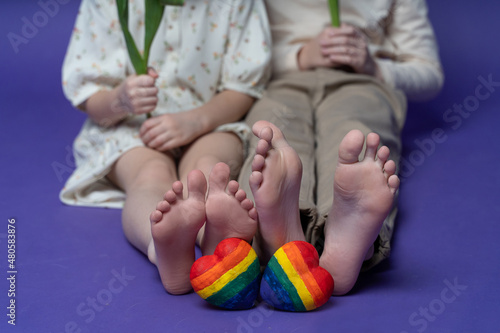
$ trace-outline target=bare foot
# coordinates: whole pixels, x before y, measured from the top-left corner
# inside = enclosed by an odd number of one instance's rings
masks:
[[[244,190],[240,189],[238,182],[230,179],[230,169],[228,165],[224,163],[219,163],[214,166],[209,176],[209,188],[206,203],[206,222],[205,229],[201,245],[203,255],[212,255],[217,245],[223,240],[227,238],[239,238],[251,243],[257,229],[257,214],[252,201],[247,198]]]
[[[393,160],[387,160],[390,152],[386,146],[376,150],[381,140],[377,134],[371,132],[366,139],[366,152],[363,160],[359,161],[358,157],[362,150],[365,139],[363,134],[357,130],[353,130],[346,135],[339,146],[339,161],[335,172],[334,183],[334,198],[332,207],[325,226],[325,244],[324,251],[320,259],[320,265],[329,271],[333,276],[335,283],[334,295],[342,295],[351,290],[357,279],[363,261],[371,256],[371,248],[379,233],[384,220],[392,206],[395,193],[399,186],[399,179],[395,174],[396,166]]]
[[[191,287],[189,275],[191,267],[195,259],[195,243],[197,234],[205,221],[205,198],[207,187],[206,179],[202,172],[197,169],[189,173],[187,181],[188,193],[187,199],[183,199],[183,184],[179,181],[175,182],[172,187],[165,195],[163,201],[159,202],[155,211],[151,213],[150,221],[156,257],[154,262],[158,268],[162,282],[166,290],[172,294],[183,294],[190,291]]]
[[[300,220],[299,205],[299,195],[302,172],[302,164],[297,154],[288,144],[281,131],[274,125],[266,121],[257,121],[252,128],[254,134],[260,139],[257,145],[256,152],[252,165],[252,173],[249,180],[259,218],[259,227],[254,246],[262,261],[265,265],[272,255],[282,246],[288,242],[298,240],[305,240]]]

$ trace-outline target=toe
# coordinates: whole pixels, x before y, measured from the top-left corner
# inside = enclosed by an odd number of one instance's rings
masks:
[[[271,147],[271,146],[270,142],[263,139],[260,139],[257,144],[256,150],[256,154],[258,155],[265,156]]]
[[[207,183],[204,174],[199,170],[192,170],[188,175],[187,181],[188,191],[188,197],[196,199],[196,200],[205,201],[205,197],[207,190]]]
[[[271,123],[268,122],[264,120],[260,120],[262,121],[258,121],[252,126],[252,130],[254,134],[254,135],[260,138],[269,142],[271,142],[273,133],[272,134]]]
[[[209,192],[216,192],[220,191],[225,192],[229,182],[230,178],[230,170],[228,165],[224,163],[217,163],[213,168],[209,176]]]
[[[157,223],[162,220],[163,215],[161,211],[155,210],[150,215],[150,222],[153,223]]]
[[[249,210],[249,217],[256,221],[258,220],[258,215],[257,211],[255,207],[254,207]]]
[[[249,180],[249,184],[252,192],[253,193],[255,197],[255,195],[259,189],[262,183],[263,179],[263,175],[261,172],[257,171],[253,171],[250,176]]]
[[[255,155],[253,160],[252,163],[252,171],[257,171],[261,172],[264,167],[265,163],[265,158],[261,155]]]
[[[388,147],[384,146],[380,148],[377,153],[377,162],[381,168],[383,168],[389,157],[390,153],[390,151]]]
[[[239,189],[235,194],[235,198],[240,202],[241,202],[246,199],[246,193],[243,189]]]
[[[172,190],[175,194],[177,196],[181,198],[182,198],[183,190],[183,185],[181,181],[175,181],[172,186]]]
[[[400,180],[398,176],[397,175],[393,175],[389,177],[388,181],[388,185],[391,190],[391,193],[394,195],[398,188],[400,184]]]
[[[237,181],[233,180],[232,180],[228,183],[227,188],[227,190],[229,194],[233,196],[237,193],[239,189],[239,185]]]
[[[339,163],[350,164],[355,163],[359,161],[359,156],[363,148],[364,140],[364,136],[362,132],[358,130],[351,130],[343,139],[340,144],[339,149]]]
[[[390,160],[384,164],[384,171],[388,177],[389,177],[395,174],[396,170],[396,165],[394,161]]]
[[[273,138],[273,130],[270,126],[272,125],[270,123],[269,126],[263,127],[260,132],[258,136],[260,138],[270,143],[272,143],[271,142]]]
[[[164,200],[159,202],[156,207],[156,210],[161,211],[159,212],[164,213],[168,212],[171,206],[170,207],[170,203]]]
[[[249,199],[244,199],[241,203],[241,207],[246,210],[248,211],[250,210],[254,207],[253,202]]]
[[[170,190],[165,193],[164,198],[166,201],[172,204],[172,203],[176,202],[177,198],[182,199],[182,190],[178,195],[174,190]],[[182,183],[181,185],[181,190],[182,188]],[[175,186],[175,183],[174,184]]]
[[[366,143],[365,160],[366,158],[374,160],[376,156],[377,152],[377,149],[380,142],[380,139],[378,135],[374,133],[369,133],[366,139]]]

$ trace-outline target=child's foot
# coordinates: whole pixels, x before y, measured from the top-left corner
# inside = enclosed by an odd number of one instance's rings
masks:
[[[259,218],[259,229],[256,238],[256,250],[264,265],[271,258],[275,251],[290,241],[305,240],[300,220],[299,205],[299,195],[302,172],[302,165],[299,157],[283,136],[282,132],[274,125],[265,121],[257,121],[252,128],[254,134],[260,138],[252,165],[252,173],[249,180]]]
[[[363,261],[371,256],[372,246],[380,231],[383,222],[392,206],[395,193],[399,185],[399,179],[395,174],[396,166],[393,160],[387,160],[390,154],[388,147],[383,147],[376,151],[381,139],[374,133],[369,134],[366,139],[366,152],[363,160],[357,160],[364,144],[364,136],[359,130],[353,130],[346,135],[339,146],[339,161],[335,172],[334,183],[334,198],[332,207],[325,226],[325,248],[320,260],[320,265],[329,271],[333,276],[335,283],[334,295],[341,295],[350,291],[357,279]]]
[[[206,202],[206,222],[205,229],[201,245],[203,255],[212,255],[217,245],[223,240],[229,238],[239,238],[251,243],[257,229],[257,213],[253,205],[252,201],[247,198],[244,190],[240,189],[238,182],[230,179],[230,169],[228,165],[224,163],[219,163],[214,166],[209,176],[209,185],[208,194]]]
[[[183,184],[179,181],[175,182],[172,187],[165,195],[163,201],[159,202],[156,209],[150,216],[151,227],[155,251],[155,263],[158,268],[162,282],[166,290],[172,294],[182,294],[190,291],[191,287],[189,275],[191,267],[195,259],[195,243],[197,234],[205,221],[205,198],[207,186],[205,177],[201,171],[195,170],[189,174],[187,179],[188,195],[186,199],[183,198]]]

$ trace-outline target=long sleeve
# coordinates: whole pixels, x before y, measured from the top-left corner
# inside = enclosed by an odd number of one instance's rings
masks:
[[[385,52],[381,50],[375,53],[379,67],[386,83],[405,92],[409,100],[419,101],[431,99],[440,91],[444,81],[444,77],[438,54],[438,48],[432,27],[427,16],[427,7],[425,1],[409,0],[400,0],[394,4],[391,23],[387,29],[386,42],[393,46],[392,52]],[[389,59],[383,57],[388,55]]]
[[[261,0],[250,1],[244,0],[235,1],[231,13],[231,21],[229,29],[226,52],[223,60],[222,75],[219,90],[226,89],[231,89],[259,98],[262,94],[270,76],[271,46],[270,30],[264,4]]]
[[[365,34],[369,45],[369,51],[379,66],[384,81],[389,85],[404,92],[409,100],[423,100],[430,99],[438,93],[443,85],[444,77],[439,58],[437,44],[432,26],[427,16],[427,8],[425,0],[350,0],[340,2],[340,14],[341,22],[357,27]],[[331,22],[327,1],[267,0],[266,5],[270,19],[273,42],[273,76],[279,76],[288,72],[298,71],[297,55],[303,45],[320,34]]]
[[[92,0],[83,0],[75,24],[63,65],[62,76],[64,93],[74,106],[78,106],[96,92],[103,89],[111,89],[118,84],[126,77],[126,70],[128,59],[115,7],[108,5],[106,1]]]

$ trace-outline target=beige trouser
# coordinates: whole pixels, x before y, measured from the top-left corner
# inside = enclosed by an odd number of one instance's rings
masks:
[[[351,129],[360,129],[365,135],[372,131],[380,135],[382,144],[388,146],[391,151],[391,157],[398,165],[401,149],[400,133],[404,124],[406,112],[406,100],[403,94],[368,76],[329,69],[319,69],[314,71],[289,73],[271,82],[263,98],[257,102],[247,116],[246,121],[251,127],[257,120],[266,120],[273,123],[282,130],[288,142],[298,153],[303,164],[303,172],[300,195],[301,220],[307,241],[313,244],[321,254],[324,241],[324,225],[333,201],[333,186],[334,172],[337,164],[339,143]],[[375,244],[375,253],[371,260],[365,262],[364,269],[370,268],[389,256],[391,239],[396,215],[396,206],[385,221]],[[249,148],[250,153],[241,171],[239,181],[251,199],[252,197],[248,184],[248,180],[251,173],[251,164],[258,139],[252,136]]]

